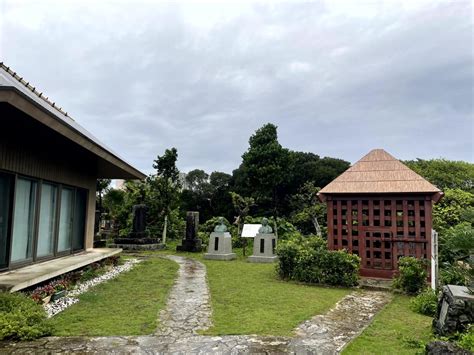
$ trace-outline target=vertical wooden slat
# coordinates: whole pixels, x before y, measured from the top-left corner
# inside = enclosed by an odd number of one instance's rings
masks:
[[[348,238],[349,248],[348,248],[350,252],[353,252],[353,247],[352,242],[353,244],[352,227],[352,201],[349,199],[348,198],[346,207],[347,209],[346,219],[348,232]]]
[[[331,250],[335,249],[334,248],[334,244],[333,239],[334,241],[334,237],[333,210],[333,201],[328,199],[327,204],[327,215],[328,235],[328,248]]]

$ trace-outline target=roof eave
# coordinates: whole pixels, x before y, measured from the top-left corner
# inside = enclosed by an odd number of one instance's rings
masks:
[[[146,175],[113,153],[103,147],[98,143],[86,136],[63,120],[59,118],[52,112],[40,105],[24,93],[13,86],[0,85],[0,102],[4,102],[9,104],[57,132],[97,156],[112,164],[124,172],[124,175],[112,177],[115,178],[144,179]],[[46,122],[48,118],[54,120],[55,123],[59,123],[59,127],[57,124],[52,126]],[[70,134],[65,134],[64,128],[70,132]],[[83,143],[79,142],[78,137],[85,142]],[[100,178],[107,176],[98,176]]]

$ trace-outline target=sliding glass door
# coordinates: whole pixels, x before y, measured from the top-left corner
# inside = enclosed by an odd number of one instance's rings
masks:
[[[0,269],[8,266],[8,250],[9,242],[8,238],[11,200],[11,194],[12,178],[8,175],[0,174]]]
[[[40,208],[38,230],[37,255],[38,258],[50,256],[54,254],[54,243],[56,227],[57,201],[57,187],[48,183],[43,183],[41,187],[41,191]]]
[[[72,250],[71,249],[72,236],[73,226],[73,210],[74,194],[74,190],[69,188],[63,188],[61,194],[61,201],[59,223],[58,248],[58,253]]]
[[[85,245],[85,227],[87,216],[87,190],[35,179],[0,172],[0,270],[19,267],[42,260],[62,256],[83,250]]]
[[[16,183],[15,196],[15,202],[13,222],[12,244],[11,253],[11,262],[21,262],[30,260],[33,256],[33,241],[35,230],[35,211],[37,192],[37,182],[28,179],[18,178]]]

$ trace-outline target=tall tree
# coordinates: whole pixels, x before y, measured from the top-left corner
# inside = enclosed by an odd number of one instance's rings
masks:
[[[102,204],[103,199],[103,195],[107,192],[111,182],[111,179],[97,179],[96,186],[96,190],[98,201],[98,209],[102,214],[103,208],[103,202]]]
[[[241,168],[246,177],[247,189],[251,191],[251,196],[254,197],[258,204],[264,206],[268,206],[274,216],[278,216],[279,203],[282,201],[284,193],[282,190],[286,181],[288,164],[288,150],[283,148],[278,141],[277,128],[274,124],[268,123],[259,129],[249,138],[249,147],[242,157],[243,160]]]
[[[454,161],[443,159],[433,159],[429,160],[417,159],[418,160],[405,161],[404,163],[413,170],[428,180],[442,190],[449,188],[450,189],[460,189],[474,193],[474,164],[462,161]]]
[[[154,162],[153,166],[157,171],[157,175],[148,177],[147,181],[150,186],[152,198],[149,201],[164,219],[162,238],[163,243],[166,243],[168,221],[172,211],[179,206],[179,192],[180,186],[179,175],[179,171],[176,166],[178,155],[176,147],[170,149],[166,149],[164,155],[158,156]]]

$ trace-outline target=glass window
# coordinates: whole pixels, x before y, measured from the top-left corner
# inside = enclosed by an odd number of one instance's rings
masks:
[[[8,263],[7,259],[8,257],[7,253],[8,239],[8,227],[10,211],[11,193],[11,178],[6,175],[0,175],[0,268],[6,267]]]
[[[15,195],[15,203],[13,223],[12,244],[12,249],[11,262],[26,260],[32,258],[32,244],[34,233],[35,212],[37,183],[26,179],[18,178],[17,181]]]
[[[77,189],[76,194],[74,214],[73,242],[73,250],[79,250],[84,249],[85,220],[86,210],[87,194],[85,190]]]
[[[51,184],[43,183],[41,189],[40,211],[39,218],[38,243],[37,248],[37,256],[40,257],[52,255],[54,251],[54,243],[56,220],[57,196],[57,187]]]
[[[58,245],[58,252],[62,252],[67,251],[71,249],[72,232],[73,222],[73,204],[74,190],[67,188],[63,188],[61,194],[60,218],[59,222]]]

